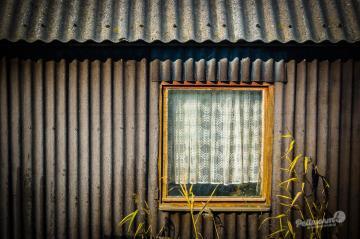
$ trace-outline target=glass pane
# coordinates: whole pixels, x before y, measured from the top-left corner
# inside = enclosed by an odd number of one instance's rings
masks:
[[[196,196],[209,196],[214,189],[218,185],[215,196],[259,196],[261,185],[260,170],[262,142],[262,91],[230,90],[221,90],[217,89],[209,90],[201,89],[197,90],[177,89],[169,89],[168,100],[168,187],[170,196],[179,196],[179,184],[193,184],[193,190]]]

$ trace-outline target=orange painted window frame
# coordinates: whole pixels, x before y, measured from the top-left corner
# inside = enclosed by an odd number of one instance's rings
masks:
[[[262,143],[263,141],[261,166],[262,170],[261,195],[258,197],[213,197],[208,204],[208,207],[215,211],[266,211],[270,210],[271,185],[272,167],[273,126],[273,110],[274,102],[273,85],[268,83],[245,83],[199,82],[194,83],[186,82],[178,82],[170,83],[164,82],[160,84],[159,107],[159,117],[160,121],[159,128],[159,155],[158,166],[159,178],[160,200],[159,210],[172,211],[184,211],[188,210],[185,199],[181,197],[168,196],[167,182],[168,158],[167,150],[168,134],[167,130],[168,120],[168,89],[182,89],[201,90],[259,90],[263,92],[263,110]],[[195,210],[200,210],[204,202],[208,201],[209,197],[195,197]]]

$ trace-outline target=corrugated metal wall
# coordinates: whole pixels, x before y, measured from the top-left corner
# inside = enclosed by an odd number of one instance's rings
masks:
[[[176,213],[158,212],[157,179],[158,133],[159,128],[158,111],[159,81],[167,79],[198,79],[201,75],[209,79],[242,79],[241,67],[234,69],[233,64],[214,64],[214,70],[205,67],[202,74],[197,73],[199,68],[189,71],[181,64],[142,60],[70,60],[30,60],[2,58],[0,65],[0,148],[1,159],[0,191],[0,238],[94,238],[122,234],[122,229],[115,226],[121,218],[135,208],[134,195],[150,204],[152,228],[159,230],[166,218],[171,220],[175,229],[172,236],[186,238],[191,236],[190,217],[187,213]],[[359,150],[360,132],[360,62],[354,61],[302,61],[274,62],[275,68],[267,67],[275,70],[251,70],[251,80],[258,79],[275,81],[275,114],[273,160],[273,195],[278,193],[277,184],[283,176],[279,169],[282,165],[280,156],[285,147],[280,135],[285,128],[289,128],[297,138],[298,149],[317,159],[320,169],[329,177],[331,188],[330,206],[333,211],[340,209],[346,212],[347,218],[340,231],[341,237],[359,238],[359,230],[360,154]],[[219,231],[223,238],[261,238],[270,230],[268,224],[258,232],[259,222],[269,213],[218,213],[224,225]],[[199,228],[207,238],[213,237],[215,232],[211,220],[203,219]],[[274,195],[272,213],[279,211]],[[258,63],[251,62],[251,69]]]

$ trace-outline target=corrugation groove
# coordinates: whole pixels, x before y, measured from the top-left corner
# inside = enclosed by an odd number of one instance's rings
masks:
[[[168,59],[164,61],[160,61],[157,59],[152,61],[152,64],[159,64],[160,71],[160,78],[151,78],[155,81],[163,81],[167,82],[178,81],[198,81],[225,82],[229,81],[238,82],[286,82],[286,78],[283,76],[285,69],[284,61],[278,61],[276,62],[272,59],[265,61],[258,59],[252,61],[248,58],[239,59],[237,57],[230,62],[227,58],[223,58],[217,61],[215,59],[211,59],[205,62],[205,60],[201,59],[195,62],[193,58],[187,59],[184,63],[179,59],[172,62]]]
[[[90,40],[97,42],[108,40],[114,42],[133,42],[140,40],[147,42],[159,41],[164,42],[176,41],[184,43],[189,41],[202,42],[207,41],[220,42],[226,40],[232,42],[243,40],[249,42],[259,41],[266,42],[288,42],[292,41],[299,42],[313,41],[317,43],[325,41],[336,42],[342,41],[351,42],[359,42],[360,35],[359,13],[351,0],[338,1],[334,0],[312,0],[303,2],[273,1],[266,0],[260,1],[199,1],[195,0],[179,1],[168,0],[164,1],[153,0],[121,1],[80,0],[72,1],[41,1],[21,0],[17,1],[1,0],[0,38],[12,41],[24,40],[30,42],[38,40],[46,42],[57,40],[64,42],[68,42],[72,40],[83,42]]]
[[[124,215],[135,209],[135,194],[140,202],[147,201],[151,212],[150,223],[154,232],[159,230],[169,219],[173,225],[173,231],[166,231],[165,234],[183,238],[191,237],[191,218],[187,212],[158,212],[158,173],[157,162],[159,151],[159,114],[158,110],[159,82],[169,76],[182,81],[189,76],[197,80],[203,75],[211,79],[234,79],[233,74],[241,74],[240,60],[208,63],[212,66],[211,71],[198,68],[196,62],[189,63],[194,67],[191,73],[185,73],[189,67],[179,60],[175,65],[170,61],[165,67],[161,61],[108,60],[30,60],[2,58],[0,66],[0,145],[1,160],[0,235],[4,238],[98,238],[127,233],[116,225]],[[254,73],[260,81],[273,80],[275,87],[275,117],[274,133],[272,211],[264,214],[227,212],[217,214],[225,227],[217,230],[223,238],[262,238],[272,229],[267,223],[258,231],[258,226],[265,217],[278,213],[280,209],[276,195],[282,192],[276,186],[286,175],[277,170],[285,165],[280,156],[286,146],[280,135],[288,129],[293,132],[298,143],[297,154],[301,151],[316,159],[321,171],[329,178],[331,198],[329,206],[332,213],[338,210],[344,210],[348,219],[340,229],[338,237],[346,238],[346,235],[359,235],[357,212],[360,207],[351,200],[359,195],[359,184],[354,183],[359,179],[358,147],[359,137],[358,107],[359,103],[359,61],[345,61],[315,61],[286,62],[286,71],[275,73],[268,69],[269,65],[277,72],[276,61],[259,62],[263,69]],[[202,218],[197,228],[208,238],[216,238],[216,232],[210,218]],[[280,82],[278,78],[287,79],[287,83]],[[206,67],[204,60],[197,63]]]

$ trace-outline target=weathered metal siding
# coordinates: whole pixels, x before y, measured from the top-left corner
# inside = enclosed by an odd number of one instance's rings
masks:
[[[181,63],[140,60],[61,60],[57,61],[1,58],[0,67],[0,151],[1,157],[0,194],[0,238],[98,238],[104,235],[120,235],[124,230],[115,226],[121,218],[135,208],[134,194],[141,200],[147,200],[152,213],[151,222],[154,230],[159,230],[166,218],[171,220],[175,229],[174,234],[189,239],[191,232],[190,216],[186,213],[158,212],[157,165],[159,118],[158,111],[159,81],[167,79],[197,79],[203,75],[208,79],[242,79],[241,67],[231,70],[234,65],[216,62],[213,69],[203,62],[204,68],[195,68],[187,72],[188,67]],[[360,190],[360,154],[358,145],[360,140],[360,61],[303,61],[273,62],[272,66],[284,66],[272,68],[281,70],[257,70],[246,79],[273,79],[275,86],[275,114],[273,160],[273,197],[272,214],[279,210],[275,197],[278,193],[277,184],[283,175],[279,169],[283,164],[279,157],[286,146],[280,136],[285,128],[289,128],[296,137],[299,151],[303,151],[317,160],[321,170],[329,177],[331,188],[330,208],[344,210],[348,216],[341,228],[341,238],[359,238],[359,217],[360,209],[357,200]],[[259,223],[268,213],[234,213],[218,213],[224,225],[219,231],[223,238],[262,238],[269,230],[268,224],[258,232]],[[199,228],[209,239],[215,235],[211,220],[203,219]],[[197,74],[197,69],[204,69],[202,74]],[[244,60],[238,59],[238,67]],[[249,62],[253,70],[255,62]]]
[[[96,0],[47,1],[42,0],[0,0],[0,38],[12,41],[24,40],[30,42],[40,41],[49,42],[56,40],[67,42],[72,40],[83,42],[90,40],[98,42],[106,41],[119,42],[125,41],[130,42],[141,40],[148,42],[160,41],[165,42],[177,41],[181,42],[194,41],[198,42],[211,41],[215,42],[228,41],[235,42],[242,40],[249,42],[259,41],[266,42],[278,41],[283,42],[303,42],[310,41],[318,43],[324,41],[337,42],[341,41],[354,42],[360,41],[360,4],[358,0],[317,0],[295,1],[247,0],[121,0],[114,1]]]

